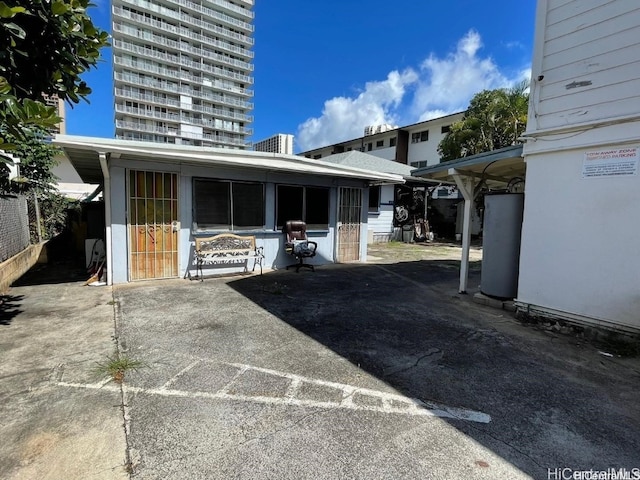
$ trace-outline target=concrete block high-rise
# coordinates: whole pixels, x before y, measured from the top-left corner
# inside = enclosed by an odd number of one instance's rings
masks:
[[[294,136],[290,134],[278,134],[260,141],[254,142],[253,149],[256,151],[293,155],[293,148]]]
[[[253,32],[254,0],[112,0],[113,69],[114,73],[116,138],[164,143],[242,149],[249,148],[247,138],[251,135],[252,111]]]

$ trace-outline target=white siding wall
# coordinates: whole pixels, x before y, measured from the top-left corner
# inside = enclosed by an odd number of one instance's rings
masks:
[[[375,242],[382,242],[390,240],[393,230],[393,209],[394,189],[394,185],[382,185],[380,188],[380,208],[378,214],[370,213],[368,217],[368,228],[371,233],[370,238]]]
[[[518,301],[524,308],[621,330],[640,332],[640,256],[637,252],[640,241],[640,175],[581,178],[585,153],[616,148],[640,146],[640,3],[632,1],[572,0],[539,0],[538,5],[529,116],[527,132],[534,137],[523,146],[527,167],[524,217],[522,233]]]
[[[640,111],[640,3],[634,1],[571,0],[539,0],[538,7],[536,41],[531,90],[530,119],[527,132],[597,122],[611,119],[638,116]]]
[[[587,178],[582,179],[583,154],[590,149],[526,156],[527,172],[520,266],[518,301],[528,305],[577,316],[588,323],[593,322],[640,329],[640,256],[638,252],[640,240],[640,176]]]

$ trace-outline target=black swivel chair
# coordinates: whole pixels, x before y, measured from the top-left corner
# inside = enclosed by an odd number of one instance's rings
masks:
[[[303,267],[308,268],[315,272],[313,265],[304,263],[304,259],[316,256],[317,243],[313,241],[308,240],[306,232],[306,223],[299,220],[293,221],[286,221],[283,231],[286,235],[285,251],[296,258],[297,263],[286,266],[287,271],[291,267],[295,267],[297,273]]]

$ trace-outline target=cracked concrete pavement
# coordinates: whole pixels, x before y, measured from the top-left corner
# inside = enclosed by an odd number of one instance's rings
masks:
[[[70,284],[12,288],[19,312],[0,330],[11,347],[2,358],[2,420],[21,410],[30,415],[30,421],[13,419],[0,432],[11,440],[0,449],[0,475],[9,478],[123,478],[122,465],[131,458],[134,479],[296,479],[363,478],[388,479],[547,478],[547,468],[599,469],[640,467],[640,406],[636,399],[640,378],[639,359],[602,356],[597,348],[577,338],[542,331],[514,320],[508,313],[481,306],[456,293],[457,268],[441,251],[430,256],[424,246],[396,246],[371,250],[377,264],[321,266],[314,272],[271,272],[262,276],[210,278],[202,282],[175,280],[138,283],[115,287],[111,306],[110,290]],[[119,346],[124,355],[142,362],[143,368],[127,374],[123,388],[91,375],[90,364],[112,350],[113,323],[96,321],[98,311],[113,316],[114,306]],[[55,424],[78,447],[95,441],[111,448],[92,450],[93,460],[81,449],[62,449]],[[27,476],[54,459],[67,466],[68,476]],[[127,439],[122,428],[121,393],[124,397]],[[85,318],[62,314],[66,310],[89,313]],[[60,309],[50,321],[46,306]],[[478,281],[477,268],[472,269],[472,285]],[[13,355],[22,365],[8,367]],[[24,454],[33,443],[41,449]],[[25,377],[17,385],[10,375]],[[32,307],[33,296],[44,299]],[[93,470],[80,470],[94,461]],[[92,473],[74,477],[73,472]]]

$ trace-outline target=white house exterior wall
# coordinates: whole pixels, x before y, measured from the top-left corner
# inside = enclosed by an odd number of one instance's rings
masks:
[[[520,264],[519,288],[517,300],[530,308],[554,311],[588,322],[640,330],[640,293],[638,286],[640,279],[640,257],[637,253],[640,243],[640,225],[632,219],[640,219],[640,176],[587,178],[581,178],[585,151],[605,150],[622,144],[614,143],[609,145],[601,144],[553,153],[534,154],[530,152],[526,155],[527,173]]]
[[[388,147],[384,148],[378,148],[371,151],[365,152],[380,158],[393,161],[395,160],[395,147]],[[387,145],[389,144],[388,140],[384,143]]]
[[[541,130],[567,127],[625,117],[638,117],[640,110],[640,78],[638,74],[638,63],[640,59],[640,6],[639,2],[625,1],[604,2],[593,0],[540,0],[537,23],[539,37],[536,41],[537,52],[534,58],[534,79],[531,90],[531,111],[529,129]]]
[[[342,147],[345,151],[354,150],[359,150],[372,155],[389,160],[396,160],[397,146],[390,147],[390,140],[397,137],[400,129],[409,133],[407,156],[407,163],[416,167],[436,164],[440,162],[440,156],[437,150],[439,144],[446,134],[442,132],[442,127],[449,126],[463,118],[464,112],[461,112],[447,116],[426,121],[389,131],[318,148],[299,154],[311,158],[323,158],[335,153],[339,153],[335,148]],[[411,134],[424,131],[429,130],[429,140],[422,142],[411,143]],[[376,147],[377,141],[383,141],[383,146]],[[371,150],[368,149],[371,143]]]
[[[394,185],[382,185],[380,188],[380,204],[378,213],[369,212],[368,221],[369,238],[374,242],[386,242],[390,240],[393,234],[394,194]]]
[[[140,162],[128,160],[112,159],[109,170],[111,178],[113,265],[113,283],[124,283],[128,281],[128,247],[126,209],[126,173],[128,169],[165,172],[174,172],[179,174],[179,259],[178,270],[181,276],[188,270],[195,275],[195,265],[193,265],[193,236],[210,236],[223,231],[199,232],[192,232],[193,178],[212,178],[263,182],[265,186],[265,229],[241,233],[256,236],[257,244],[264,247],[265,259],[263,265],[267,268],[281,268],[294,262],[294,258],[284,252],[284,234],[275,227],[276,184],[280,184],[329,187],[329,228],[325,230],[308,232],[309,239],[318,242],[318,253],[310,263],[319,264],[331,263],[335,261],[335,249],[338,187],[343,186],[363,188],[363,205],[368,201],[366,182],[356,180],[328,178],[324,177],[227,168],[212,168],[193,166],[182,166],[165,163]],[[366,239],[367,225],[367,217],[365,211],[362,217],[361,238]],[[366,241],[361,241],[361,258],[366,260]]]
[[[539,0],[529,117],[524,154],[527,167],[517,303],[523,311],[550,315],[627,332],[640,333],[640,257],[637,253],[640,239],[640,174],[616,175],[582,178],[586,153],[626,147],[640,147],[640,120],[633,120],[633,112],[640,112],[640,90],[634,85],[640,78],[640,58],[636,52],[640,36],[640,10],[634,2],[615,2]],[[633,18],[635,25],[621,32],[627,18]],[[583,87],[564,88],[574,82],[591,82]],[[600,67],[612,68],[616,73],[609,75]]]
[[[438,152],[438,146],[446,134],[442,132],[442,127],[449,126],[453,123],[462,119],[462,113],[455,116],[449,116],[431,120],[426,123],[415,126],[408,129],[409,135],[408,164],[416,166],[428,166],[440,163],[440,155]],[[411,139],[412,133],[424,131],[422,130],[429,130],[429,141],[413,143]],[[418,164],[426,161],[426,164]]]

